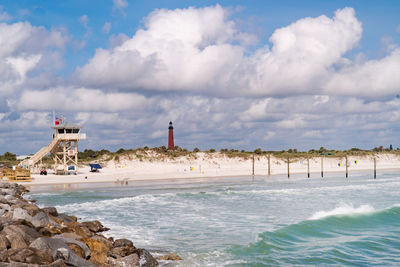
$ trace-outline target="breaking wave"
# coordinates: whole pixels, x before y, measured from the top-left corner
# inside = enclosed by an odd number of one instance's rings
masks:
[[[268,265],[286,265],[290,264],[303,265],[324,265],[328,264],[343,265],[398,265],[400,250],[400,205],[395,205],[382,210],[376,210],[368,204],[355,208],[351,205],[342,205],[330,211],[321,211],[314,214],[310,219],[275,230],[262,233],[258,235],[257,241],[246,246],[235,246],[230,250],[236,257],[241,259],[246,258],[246,266],[257,266],[261,263]]]

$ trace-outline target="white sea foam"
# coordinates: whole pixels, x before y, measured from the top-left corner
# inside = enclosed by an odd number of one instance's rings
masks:
[[[352,204],[348,204],[344,203],[330,211],[319,211],[313,214],[309,219],[310,220],[316,220],[324,218],[330,216],[340,216],[347,215],[362,214],[371,213],[375,211],[375,209],[371,206],[367,204],[366,205],[362,205],[357,208],[355,208]]]
[[[57,205],[56,208],[61,210],[65,212],[68,211],[85,210],[83,211],[91,212],[104,210],[106,208],[110,210],[115,209],[120,209],[121,207],[128,206],[133,203],[140,203],[144,205],[155,203],[169,203],[166,198],[176,195],[174,194],[168,193],[160,195],[153,195],[147,194],[130,197],[126,197],[106,200],[93,201],[89,202],[71,204]]]

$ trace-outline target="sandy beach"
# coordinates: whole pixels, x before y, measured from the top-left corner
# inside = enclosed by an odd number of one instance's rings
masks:
[[[34,173],[32,175],[32,181],[25,184],[31,188],[36,188],[51,185],[56,189],[66,189],[79,186],[89,187],[94,183],[107,183],[110,185],[125,185],[131,182],[148,181],[178,180],[183,181],[186,179],[206,179],[214,177],[240,177],[253,175],[253,161],[252,157],[247,158],[235,157],[230,158],[223,154],[217,152],[210,154],[199,152],[193,157],[165,158],[161,160],[149,159],[133,159],[129,156],[123,157],[117,161],[113,160],[102,163],[103,168],[98,172],[90,172],[89,166],[83,165],[79,170],[78,175],[55,175],[50,172],[47,176]],[[376,160],[376,170],[393,169],[400,168],[400,157],[393,154],[381,154],[362,156],[348,156],[347,162],[349,175],[355,171],[370,171],[373,176],[374,164],[374,157]],[[311,177],[321,177],[321,169],[324,173],[341,172],[345,175],[346,169],[346,158],[324,157],[309,158],[309,166]],[[287,175],[288,169],[287,159],[281,159],[271,156],[269,161],[270,163],[270,175]],[[307,175],[308,169],[308,162],[306,158],[298,158],[296,159],[290,159],[289,170],[290,174],[303,174]],[[268,156],[264,156],[257,155],[254,159],[254,175],[259,176],[268,176]]]

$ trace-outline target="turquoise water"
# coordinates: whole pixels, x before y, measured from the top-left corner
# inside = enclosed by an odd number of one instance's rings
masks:
[[[184,260],[177,263],[163,263],[169,266],[274,266],[303,265],[394,266],[400,264],[400,172],[380,172],[377,180],[372,179],[371,173],[352,173],[350,178],[346,179],[343,174],[330,174],[324,178],[306,178],[302,175],[294,176],[289,180],[283,177],[246,177],[213,179],[208,182],[193,182],[189,180],[184,184],[175,183],[102,188],[90,190],[30,194],[42,206],[56,206],[59,211],[76,215],[83,220],[97,219],[112,230],[106,233],[110,236],[130,238],[136,246],[146,248],[157,254],[168,252],[177,252]]]

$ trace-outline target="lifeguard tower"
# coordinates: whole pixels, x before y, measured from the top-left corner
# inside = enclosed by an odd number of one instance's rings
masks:
[[[54,174],[77,174],[78,170],[78,141],[86,139],[86,134],[80,132],[82,127],[77,125],[74,125],[64,121],[64,119],[56,119],[52,127],[54,130],[53,138],[48,146],[44,147],[31,157],[23,161],[18,165],[21,167],[32,170],[47,154],[50,154],[54,160]]]

